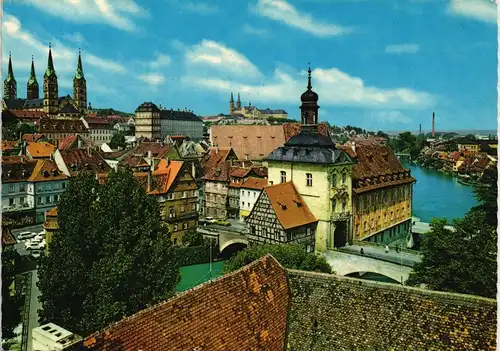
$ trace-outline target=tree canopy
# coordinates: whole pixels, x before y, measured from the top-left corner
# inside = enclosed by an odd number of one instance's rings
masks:
[[[54,234],[50,243],[50,255],[40,259],[38,284],[41,292],[42,309],[40,313],[40,323],[53,322],[81,335],[85,335],[102,328],[111,323],[171,296],[180,276],[175,260],[175,252],[168,232],[161,223],[158,204],[155,198],[147,195],[143,186],[136,181],[130,170],[111,171],[106,184],[100,185],[92,175],[80,175],[70,180],[68,188],[61,197],[58,209],[59,230]]]
[[[269,244],[263,245],[253,245],[239,252],[225,263],[224,269],[224,273],[227,273],[243,267],[243,266],[261,258],[268,254],[270,254],[286,268],[320,272],[329,273],[333,273],[331,267],[323,256],[317,255],[313,253],[306,253],[305,248],[299,244],[288,244],[284,245],[280,244],[273,245]]]
[[[126,145],[126,141],[125,136],[122,132],[117,132],[115,133],[114,133],[110,141],[110,145],[109,145],[111,149],[116,149],[120,146],[123,150],[124,149]]]
[[[15,266],[16,252],[12,250],[5,250],[2,254],[2,339],[7,339],[15,336],[14,329],[21,323],[21,308],[22,302],[20,294],[12,291],[11,287],[15,278]]]

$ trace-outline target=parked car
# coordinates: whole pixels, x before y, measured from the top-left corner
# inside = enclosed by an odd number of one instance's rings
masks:
[[[30,232],[23,232],[18,235],[18,240],[30,239],[31,238],[35,237],[36,233]]]
[[[208,223],[215,223],[217,220],[212,217],[205,217],[205,222]]]
[[[32,239],[40,240],[40,241],[45,239],[45,233],[43,232],[39,233]]]
[[[231,226],[231,223],[229,221],[225,220],[215,220],[214,224],[215,224],[223,226]]]
[[[32,257],[37,258],[39,258],[41,254],[41,251],[39,250],[32,250],[31,253]]]
[[[25,244],[25,248],[28,250],[37,250],[44,249],[46,245],[45,239],[41,240],[32,240],[30,241]]]

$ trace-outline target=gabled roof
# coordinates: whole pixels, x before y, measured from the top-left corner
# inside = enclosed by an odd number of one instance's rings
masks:
[[[266,179],[252,177],[248,177],[240,186],[240,188],[257,190],[261,190],[268,185],[268,180]]]
[[[155,195],[159,195],[168,193],[171,189],[184,164],[183,161],[169,161],[168,166],[157,170],[152,173],[153,183],[151,188],[148,194]],[[133,174],[139,181],[142,184],[147,188],[147,182],[148,172],[137,172]]]
[[[53,181],[69,179],[63,172],[59,170],[55,162],[51,160],[38,160],[36,165],[30,177],[29,177],[28,181],[33,182]]]
[[[70,150],[61,150],[59,151],[63,160],[71,175],[71,176],[75,176],[81,172],[85,172],[89,171],[93,173],[105,173],[110,172],[111,168],[103,158],[100,154],[92,150],[80,149],[74,149]]]
[[[14,99],[3,99],[4,102],[7,109],[22,109],[26,101],[26,99],[22,98],[18,98]]]
[[[63,107],[63,108],[59,110],[59,113],[75,114],[79,114],[81,112],[72,105],[74,104],[68,103]]]
[[[174,144],[163,143],[155,142],[142,142],[128,152],[127,156],[123,159],[127,164],[127,159],[131,157],[138,156],[146,157],[150,150],[152,157],[157,158],[164,158],[171,150],[174,146]]]
[[[78,142],[80,139],[82,143],[81,147],[84,148],[90,147],[94,145],[94,144],[90,139],[80,135],[70,135],[65,138],[61,140],[60,140],[58,148],[60,150],[68,150],[74,148],[78,148]]]
[[[19,142],[17,141],[2,141],[2,151],[6,151],[15,149],[18,145]]]
[[[26,100],[23,106],[23,108],[39,108],[43,107],[43,98],[40,98],[36,99],[32,99]]]
[[[38,133],[34,133],[32,134],[26,134],[22,135],[22,139],[23,141],[32,142],[36,142],[41,139],[46,137],[42,134]]]
[[[229,175],[230,161],[224,161],[218,163],[212,168],[207,169],[202,179],[207,181],[228,182],[229,180]]]
[[[57,148],[53,145],[47,142],[28,142],[28,144],[26,148],[27,153],[33,158],[47,158],[51,156],[56,149]]]
[[[27,158],[20,156],[10,158],[9,160],[7,157],[2,157],[2,183],[25,182],[30,178],[35,168],[37,161],[31,160],[25,160]],[[24,159],[24,162],[20,161]]]
[[[231,148],[223,148],[217,147],[215,148],[209,148],[208,152],[204,155],[201,161],[201,167],[202,165],[204,175],[206,175],[210,172],[214,170],[218,165],[226,161],[226,160],[238,158],[234,152]]]
[[[83,344],[84,350],[155,350],[176,351],[199,350],[203,351],[216,350],[238,351],[243,350],[283,350],[286,339],[287,316],[290,300],[286,272],[283,268],[272,256],[268,255],[220,278],[205,283],[115,323],[103,330],[85,338]]]
[[[310,211],[307,205],[301,197],[292,182],[288,182],[265,187],[264,190],[270,201],[277,218],[282,226],[286,230],[314,223],[318,221]]]
[[[249,168],[235,167],[230,167],[230,171],[229,169],[230,174],[229,174],[231,177],[240,178],[247,176],[250,171],[250,169]]]
[[[80,119],[61,119],[45,118],[41,118],[38,123],[38,131],[41,133],[88,133],[88,130]]]
[[[232,147],[239,159],[261,160],[267,157],[271,152],[285,143],[285,136],[283,127],[279,125],[212,125],[211,129],[212,143],[220,147]]]

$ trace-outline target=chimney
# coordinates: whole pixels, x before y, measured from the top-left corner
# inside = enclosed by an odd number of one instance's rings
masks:
[[[90,146],[91,145],[87,146],[87,153],[90,158],[91,156],[91,150]]]
[[[77,135],[78,147],[79,149],[83,147],[83,143],[80,137],[78,136]]]
[[[356,152],[356,144],[353,140],[351,143],[351,147],[354,153]]]
[[[215,153],[218,154],[218,147],[219,146],[215,145]]]
[[[196,178],[196,169],[194,161],[192,163],[191,161],[191,166],[192,176],[195,180]]]
[[[433,112],[432,119],[432,137],[435,137],[435,112]]]
[[[419,124],[419,135],[423,134],[422,133],[422,126],[423,125]]]
[[[148,193],[151,192],[152,184],[152,173],[151,166],[149,170],[148,170],[147,187],[147,191]]]

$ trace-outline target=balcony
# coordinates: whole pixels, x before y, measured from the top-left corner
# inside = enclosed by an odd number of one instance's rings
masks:
[[[22,203],[24,204],[20,204],[9,206],[3,206],[2,209],[3,212],[17,212],[29,210],[33,210],[33,207],[30,207],[29,203]]]

